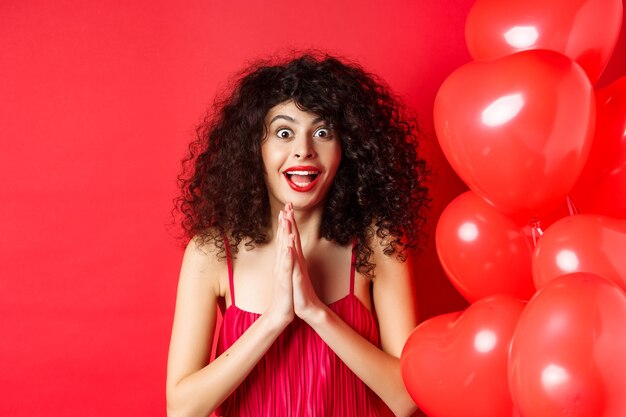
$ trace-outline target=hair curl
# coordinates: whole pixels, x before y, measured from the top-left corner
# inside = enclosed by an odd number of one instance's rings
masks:
[[[418,246],[419,234],[425,221],[424,211],[429,201],[424,179],[427,171],[425,161],[418,156],[417,122],[408,116],[404,105],[379,78],[366,72],[357,64],[347,64],[334,57],[318,53],[308,53],[288,61],[260,62],[241,73],[236,83],[224,98],[216,100],[213,107],[196,130],[196,139],[190,144],[178,182],[181,193],[175,201],[174,213],[178,212],[185,240],[196,238],[202,244],[212,240],[223,258],[224,248],[223,237],[227,236],[234,253],[243,239],[248,250],[269,240],[270,210],[268,194],[264,181],[261,143],[266,134],[265,117],[269,110],[278,104],[292,99],[300,109],[317,114],[330,124],[341,141],[342,155],[340,164],[326,201],[320,232],[323,237],[343,245],[356,238],[356,269],[373,279],[375,265],[369,260],[373,252],[369,244],[378,238],[386,255],[396,254],[400,260],[406,259],[406,250]]]

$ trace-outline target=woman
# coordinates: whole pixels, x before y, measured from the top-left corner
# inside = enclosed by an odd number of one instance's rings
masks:
[[[216,105],[199,130],[179,182],[183,192],[177,207],[183,215],[182,224],[190,240],[182,263],[168,364],[167,393],[168,416],[205,416],[213,411],[222,416],[351,416],[410,415],[417,409],[402,384],[398,359],[406,339],[417,323],[411,273],[405,252],[416,245],[427,193],[422,181],[424,162],[417,156],[414,124],[402,115],[402,107],[382,83],[359,67],[321,54],[310,54],[282,63],[259,64],[243,73],[230,94]],[[219,307],[223,315],[216,359],[208,363]]]

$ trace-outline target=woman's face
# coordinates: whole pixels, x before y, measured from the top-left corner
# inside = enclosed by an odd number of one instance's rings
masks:
[[[261,149],[266,182],[272,207],[279,210],[286,202],[292,202],[295,209],[303,209],[312,208],[324,202],[341,160],[341,144],[328,123],[315,114],[301,110],[291,101],[286,101],[270,109],[265,119],[267,134],[262,142]]]

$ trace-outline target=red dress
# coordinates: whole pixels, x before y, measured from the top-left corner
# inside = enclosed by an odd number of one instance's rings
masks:
[[[320,417],[324,416],[365,417],[391,414],[386,406],[334,353],[309,325],[297,318],[287,327],[242,383],[222,404],[216,411],[216,415],[229,417],[294,416]],[[375,318],[354,294],[354,254],[350,276],[350,293],[329,305],[330,309],[355,330],[373,344],[379,347],[379,334]],[[225,311],[217,347],[218,356],[232,345],[260,315],[239,309],[235,303],[232,263],[227,249],[230,291],[232,303]]]

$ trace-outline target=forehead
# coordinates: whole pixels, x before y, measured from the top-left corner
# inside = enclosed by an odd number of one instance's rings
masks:
[[[316,123],[323,120],[322,118],[315,113],[303,110],[296,105],[294,101],[290,100],[278,104],[270,109],[267,114],[265,119],[267,124],[270,124],[277,120],[283,120],[291,121],[295,123]]]

